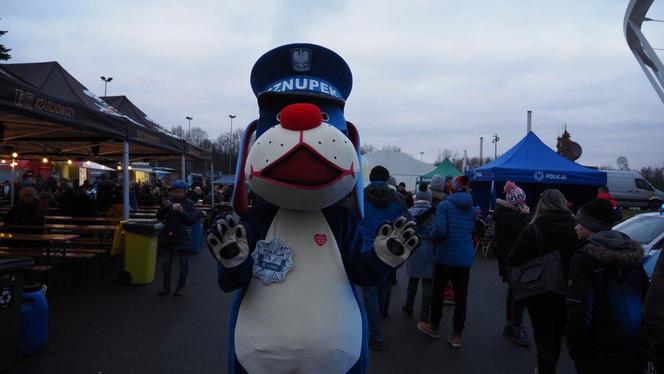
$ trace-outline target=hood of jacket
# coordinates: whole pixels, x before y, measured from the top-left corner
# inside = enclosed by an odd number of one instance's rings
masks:
[[[418,217],[430,209],[431,209],[432,205],[431,203],[425,200],[418,200],[414,202],[414,206],[411,208],[409,210],[410,215],[414,217],[414,218]]]
[[[573,230],[576,224],[576,220],[570,212],[558,211],[545,211],[539,216],[535,218],[535,223],[539,229],[549,237],[555,238],[560,236],[561,233],[568,232],[568,230]]]
[[[592,235],[587,238],[587,244],[583,246],[582,251],[594,259],[604,264],[623,268],[640,264],[644,256],[643,250],[641,244],[633,240],[626,235],[620,232],[611,230],[597,233]]]
[[[392,203],[402,198],[395,190],[389,187],[386,183],[382,182],[372,182],[364,189],[364,193],[365,199],[376,207],[380,209],[384,209]]]
[[[473,206],[473,201],[472,197],[469,193],[463,192],[452,193],[449,197],[445,200],[450,202],[460,209],[465,211],[470,210]]]

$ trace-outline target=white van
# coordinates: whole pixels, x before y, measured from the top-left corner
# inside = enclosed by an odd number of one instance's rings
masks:
[[[621,207],[639,207],[643,209],[659,209],[664,201],[664,193],[656,189],[638,173],[634,171],[610,170],[606,170],[607,176],[607,186],[612,196],[618,203]]]

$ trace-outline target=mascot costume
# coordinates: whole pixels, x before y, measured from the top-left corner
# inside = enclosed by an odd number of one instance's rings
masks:
[[[331,50],[313,44],[292,44],[279,47],[268,52],[257,61],[251,73],[251,86],[258,99],[260,116],[244,131],[236,173],[236,184],[232,205],[237,214],[219,219],[207,235],[207,243],[218,264],[218,284],[224,292],[239,290],[230,315],[228,373],[365,373],[367,368],[367,329],[366,316],[354,285],[372,286],[405,261],[419,243],[413,222],[404,217],[382,225],[370,243],[363,243],[358,221],[363,210],[359,136],[355,127],[344,119],[344,105],[352,86],[351,72],[344,60]],[[354,192],[356,211],[352,213],[337,202]],[[249,208],[247,186],[262,200]]]

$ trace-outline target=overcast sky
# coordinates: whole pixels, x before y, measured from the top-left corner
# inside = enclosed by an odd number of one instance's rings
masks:
[[[376,146],[399,145],[406,152],[433,163],[440,149],[467,150],[471,157],[479,154],[479,136],[485,136],[485,155],[494,155],[490,137],[499,134],[498,153],[504,152],[526,134],[526,110],[533,110],[535,132],[552,148],[565,121],[573,137],[585,149],[580,163],[592,165],[614,165],[617,157],[625,154],[633,166],[664,164],[664,108],[625,43],[622,26],[627,1],[610,0],[600,1],[402,1],[217,1],[90,1],[2,0],[0,29],[10,31],[0,41],[12,50],[12,62],[57,61],[93,92],[104,95],[100,75],[113,76],[108,95],[125,95],[162,126],[185,125],[187,114],[194,117],[193,125],[202,127],[214,138],[229,129],[228,114],[238,115],[233,125],[242,127],[257,117],[257,106],[248,79],[254,62],[269,49],[292,42],[308,42],[323,45],[339,53],[351,66],[355,84],[346,106],[346,118],[359,126],[363,142]],[[664,47],[664,23],[648,23],[643,28],[654,47]],[[664,18],[664,6],[656,2],[648,15],[653,18]]]

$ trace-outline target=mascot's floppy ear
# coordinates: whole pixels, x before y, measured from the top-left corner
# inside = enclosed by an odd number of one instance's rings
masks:
[[[361,146],[359,133],[354,125],[350,122],[346,121],[348,136],[355,148],[357,154],[358,160],[359,165],[356,174],[356,183],[354,189],[356,213],[359,219],[362,219],[364,215],[364,203],[363,194],[364,184],[362,174]]]
[[[235,186],[232,201],[232,206],[235,212],[241,215],[245,214],[248,209],[248,195],[245,177],[245,166],[247,159],[249,148],[249,143],[253,134],[256,131],[258,120],[253,120],[247,127],[244,132],[240,143],[239,156],[236,166]]]

